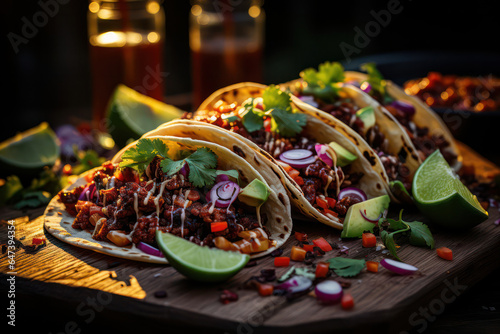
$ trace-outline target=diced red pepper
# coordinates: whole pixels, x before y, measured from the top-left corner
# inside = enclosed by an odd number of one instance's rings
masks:
[[[32,243],[33,245],[37,245],[44,244],[46,240],[46,238],[44,237],[35,237],[33,238],[32,239]]]
[[[302,248],[307,252],[310,252],[308,251],[312,252],[314,251],[314,247],[316,247],[312,244],[304,244]]]
[[[342,308],[346,310],[351,309],[354,307],[354,301],[352,296],[350,293],[346,293],[342,296],[341,303]]]
[[[327,208],[328,210],[328,202],[325,200],[319,197],[316,197],[316,204],[321,208],[326,210]]]
[[[315,246],[319,247],[322,251],[327,252],[332,250],[332,246],[322,237],[319,238],[312,241]]]
[[[308,238],[307,234],[298,232],[295,232],[295,236],[296,240],[301,241],[307,241],[307,236]]]
[[[326,197],[328,205],[330,208],[334,208],[336,204],[337,201],[334,198]]]
[[[329,214],[335,217],[338,217],[338,213],[333,211],[329,209],[324,209],[324,213],[327,214]]]
[[[227,222],[223,221],[225,222],[217,222],[211,223],[211,232],[219,232],[224,230],[228,228],[228,226]]]
[[[452,250],[446,247],[441,247],[436,249],[437,253],[438,256],[446,260],[452,261],[451,260],[453,259],[453,255]]]
[[[261,296],[267,296],[272,295],[274,290],[274,286],[271,284],[260,284],[258,288],[258,291]]]
[[[274,260],[274,265],[277,267],[282,267],[289,266],[290,262],[290,258],[288,257],[275,257]]]
[[[366,264],[367,271],[373,272],[376,273],[378,272],[379,263],[374,261],[367,261]]]
[[[372,233],[363,233],[362,238],[362,246],[366,248],[376,247],[376,236]]]
[[[329,263],[323,262],[321,262],[317,264],[315,272],[315,277],[318,278],[323,278],[327,276],[329,269]]]

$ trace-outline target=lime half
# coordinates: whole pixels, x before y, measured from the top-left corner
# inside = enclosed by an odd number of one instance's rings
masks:
[[[227,280],[238,272],[246,265],[249,260],[249,256],[238,252],[221,250],[219,249],[200,246],[196,244],[168,233],[157,231],[156,238],[159,247],[172,266],[179,272],[190,279],[207,282],[219,282]]]
[[[169,105],[142,94],[124,85],[119,85],[116,89],[109,102],[107,111],[108,121],[107,127],[109,133],[119,146],[124,146],[129,139],[137,139],[147,132],[156,128],[160,125],[171,120],[178,118],[183,114],[183,111],[174,106]]]
[[[488,218],[488,214],[480,204],[475,195],[471,193],[452,170],[441,154],[439,150],[437,150],[429,156],[418,169],[413,179],[412,191],[415,203],[422,213],[430,219],[436,224],[446,227],[457,229],[463,229],[472,227],[482,222]]]
[[[60,154],[60,148],[58,144],[58,140],[56,135],[45,121],[38,126],[17,134],[13,137],[1,143],[0,144],[0,167],[2,174],[6,173],[15,173],[16,175],[33,172],[45,166],[51,166],[56,162]]]

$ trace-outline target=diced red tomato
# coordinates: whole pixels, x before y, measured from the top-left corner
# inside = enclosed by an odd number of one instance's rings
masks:
[[[327,213],[335,217],[338,217],[338,213],[333,211],[329,209],[324,209],[324,213],[327,214]]]
[[[45,243],[46,239],[45,237],[36,237],[32,238],[32,243],[33,245],[37,245]]]
[[[324,199],[323,199],[320,197],[316,197],[316,203],[320,208],[324,209],[328,209],[328,202]]]
[[[373,272],[376,273],[378,272],[379,263],[374,261],[367,261],[366,264],[367,271]]]
[[[332,250],[332,246],[322,237],[319,238],[312,241],[314,245],[318,247],[325,252],[331,251]]]
[[[217,222],[211,223],[211,232],[219,232],[224,230],[228,228],[228,225],[226,221],[222,222]]]
[[[274,290],[274,286],[271,284],[260,284],[258,288],[259,294],[262,296],[267,296],[272,295]]]
[[[336,204],[337,201],[334,198],[326,197],[327,202],[329,207],[332,208],[334,208]]]
[[[341,304],[342,308],[346,310],[351,309],[354,307],[354,301],[352,296],[350,293],[346,293],[342,296],[341,300]]]
[[[453,259],[453,255],[452,250],[446,247],[441,247],[436,249],[437,253],[438,256],[446,260],[452,261],[451,260]]]
[[[329,264],[325,262],[321,262],[317,264],[315,272],[315,277],[318,278],[323,278],[327,276],[329,269]]]
[[[363,233],[362,238],[362,246],[366,248],[376,247],[376,236],[372,233]]]
[[[307,252],[314,252],[314,249],[315,245],[313,244],[304,244],[302,248]]]
[[[297,232],[295,232],[295,239],[299,241],[307,241],[308,236],[306,235],[308,234]]]
[[[290,258],[288,257],[275,257],[274,260],[274,265],[277,267],[284,267],[289,266],[290,262]]]

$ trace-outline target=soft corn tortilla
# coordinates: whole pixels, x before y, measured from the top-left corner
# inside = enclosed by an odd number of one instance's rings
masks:
[[[175,120],[162,125],[157,129],[150,132],[144,136],[161,135],[167,135],[184,136],[211,141],[230,149],[255,167],[278,192],[284,187],[293,205],[304,215],[334,228],[342,229],[344,225],[335,217],[327,217],[309,203],[306,199],[300,187],[286,172],[269,153],[263,150],[251,141],[235,133],[207,123],[185,120]],[[327,144],[333,141],[337,142],[349,151],[359,157],[351,164],[352,172],[362,172],[364,175],[358,187],[362,189],[371,198],[387,194],[387,185],[382,176],[372,169],[367,160],[363,158],[359,145],[356,145],[345,136],[341,130],[323,123],[320,119],[307,115],[307,125],[304,131],[310,137],[318,142]],[[267,86],[251,83],[243,83],[224,88],[214,93],[201,105],[199,110],[208,109],[220,99],[229,103],[236,102],[240,104],[250,97],[260,97]],[[359,144],[363,143],[361,137],[354,132]],[[369,147],[365,147],[371,154],[375,155]],[[337,125],[341,128],[346,127],[343,123]],[[301,111],[299,106],[294,106]]]
[[[251,259],[264,256],[283,245],[290,235],[292,230],[292,220],[290,214],[291,208],[289,202],[280,200],[277,194],[268,184],[265,178],[253,167],[243,159],[226,148],[212,142],[169,136],[150,136],[151,139],[160,138],[169,148],[169,154],[174,154],[180,150],[195,150],[202,147],[206,147],[212,150],[218,157],[218,169],[228,170],[233,169],[238,170],[240,180],[245,184],[257,179],[265,183],[270,189],[269,199],[260,207],[261,215],[267,215],[266,226],[270,233],[270,239],[275,240],[277,244],[266,251],[251,255]],[[166,259],[149,255],[139,250],[135,246],[125,247],[119,247],[110,242],[93,240],[91,236],[91,231],[75,229],[71,226],[75,218],[65,211],[64,204],[60,202],[57,195],[51,200],[44,214],[44,225],[47,231],[57,238],[69,244],[120,258],[153,263],[168,263]],[[75,183],[65,189],[69,190],[87,183],[85,178],[92,172],[88,172],[81,175]],[[137,141],[124,148],[112,159],[112,163],[120,163],[122,155],[127,149],[136,145]]]
[[[406,94],[403,88],[399,86],[390,80],[384,79],[386,83],[387,94],[396,100],[400,100],[409,103],[415,107],[415,113],[413,120],[416,125],[420,127],[428,127],[430,136],[431,135],[443,136],[451,145],[445,149],[449,150],[457,156],[457,160],[451,166],[454,170],[458,171],[462,165],[463,159],[453,136],[444,122],[426,103],[417,97]],[[345,71],[346,81],[354,81],[361,82],[367,80],[368,78],[367,74],[354,71]]]

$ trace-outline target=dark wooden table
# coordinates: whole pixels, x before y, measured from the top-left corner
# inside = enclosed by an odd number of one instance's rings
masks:
[[[255,291],[242,289],[242,282],[263,268],[273,268],[271,257],[260,259],[257,266],[245,269],[226,283],[211,285],[194,283],[185,279],[169,266],[142,263],[115,258],[65,244],[48,234],[43,228],[43,208],[20,212],[5,208],[0,211],[0,244],[7,244],[9,220],[15,219],[16,230],[15,277],[15,297],[7,297],[11,286],[9,281],[8,252],[0,254],[0,285],[2,293],[3,325],[7,325],[8,303],[15,299],[16,333],[27,329],[50,333],[130,332],[156,330],[184,333],[189,332],[212,333],[291,333],[327,332],[400,333],[407,331],[417,333],[497,333],[500,329],[500,288],[497,281],[500,270],[500,228],[492,224],[500,215],[498,208],[490,208],[490,219],[467,233],[454,233],[433,229],[437,246],[448,246],[455,251],[455,261],[447,262],[436,257],[435,251],[403,245],[399,251],[402,258],[409,263],[419,263],[420,274],[404,277],[394,276],[383,270],[376,274],[365,272],[350,280],[356,308],[348,313],[337,306],[318,306],[314,299],[307,296],[295,302],[287,302],[282,296],[260,297]],[[322,225],[296,220],[294,230],[308,233],[312,237],[323,235],[329,240],[349,247],[349,257],[380,260],[384,255],[371,249],[363,249],[358,241],[339,241],[338,232]],[[218,300],[221,290],[226,288],[236,291],[240,297],[239,301],[223,306]],[[27,246],[34,237],[43,235],[47,238],[47,245],[33,252]],[[404,217],[410,220],[420,217],[418,212],[407,211]],[[284,245],[285,255],[296,242],[293,237]],[[484,173],[495,170],[494,166],[482,164]],[[283,274],[287,268],[278,268],[276,273]],[[328,257],[339,256],[335,250]],[[396,215],[398,210],[392,210],[391,215]],[[468,155],[468,159],[479,160]]]

